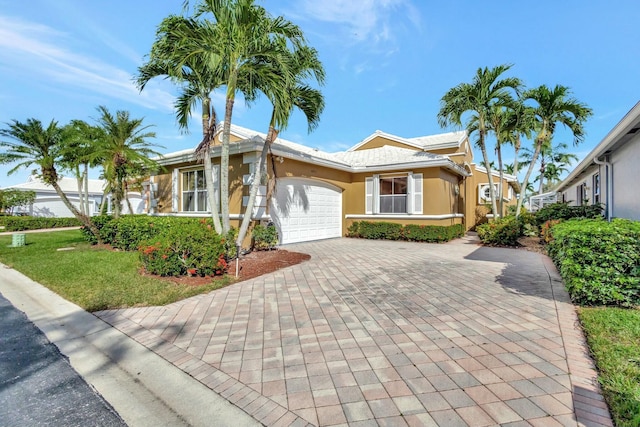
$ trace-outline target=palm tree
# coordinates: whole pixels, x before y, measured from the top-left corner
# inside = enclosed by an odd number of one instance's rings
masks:
[[[98,242],[101,242],[100,234],[87,215],[80,212],[69,200],[58,184],[59,176],[57,168],[61,157],[61,151],[63,136],[63,130],[54,119],[45,129],[38,119],[28,119],[25,123],[15,120],[11,123],[7,123],[8,127],[0,130],[0,137],[10,138],[8,141],[0,141],[0,147],[6,147],[7,151],[0,153],[0,164],[19,163],[8,172],[9,176],[23,168],[29,168],[35,165],[39,168],[40,177],[45,184],[52,186],[69,211],[94,235]]]
[[[324,99],[320,91],[308,85],[305,80],[313,77],[321,86],[324,82],[325,73],[316,50],[305,46],[290,52],[285,43],[280,43],[283,57],[287,58],[283,65],[282,61],[274,64],[276,67],[284,65],[288,68],[280,70],[281,73],[291,73],[295,79],[282,78],[280,87],[275,87],[268,85],[259,89],[265,94],[272,104],[272,113],[266,137],[261,155],[256,166],[256,171],[251,184],[249,198],[244,216],[239,231],[236,243],[239,248],[246,235],[251,218],[258,190],[263,177],[266,173],[266,158],[271,145],[277,137],[278,133],[286,127],[294,108],[300,109],[307,119],[309,132],[315,129],[319,122],[320,115],[324,108]]]
[[[541,151],[550,146],[558,123],[572,131],[575,146],[584,139],[584,122],[593,114],[591,109],[585,104],[572,97],[570,89],[557,84],[552,90],[543,84],[537,88],[531,89],[525,92],[522,97],[525,100],[532,100],[537,104],[533,108],[536,135],[534,139],[534,149],[529,166],[521,187],[526,188]],[[524,199],[524,191],[519,198],[515,215],[519,216]]]
[[[64,167],[72,172],[76,178],[78,187],[78,192],[80,200],[80,212],[86,215],[90,215],[89,210],[88,187],[88,171],[89,167],[96,166],[95,162],[91,164],[90,159],[95,148],[101,141],[104,135],[101,129],[95,126],[90,125],[82,120],[73,120],[63,128],[65,137],[62,139],[61,152],[61,163]]]
[[[518,91],[521,86],[521,81],[516,78],[509,78],[499,79],[502,74],[511,68],[511,65],[500,65],[493,68],[479,68],[471,83],[462,83],[449,90],[441,99],[441,106],[438,116],[439,124],[443,127],[450,125],[462,126],[462,116],[466,113],[472,114],[467,121],[466,128],[477,134],[476,144],[482,152],[484,164],[487,165],[487,175],[490,188],[494,188],[492,173],[488,156],[486,144],[486,137],[489,129],[488,116],[490,109],[508,104],[511,98],[511,91]],[[495,216],[498,211],[493,191],[491,191],[492,212]]]
[[[210,152],[217,130],[217,116],[211,98],[213,92],[224,83],[222,78],[214,74],[209,67],[201,62],[201,56],[190,56],[184,64],[181,63],[183,53],[177,53],[174,46],[180,46],[181,39],[185,37],[192,37],[195,33],[208,31],[207,27],[201,27],[197,21],[173,15],[164,19],[158,28],[157,35],[147,62],[138,69],[137,84],[139,89],[143,90],[147,83],[153,78],[163,76],[172,80],[181,87],[181,91],[175,103],[177,121],[180,128],[187,131],[189,118],[195,105],[199,102],[201,106],[202,139],[195,151],[197,158],[203,162],[204,167],[208,206],[211,213],[214,228],[219,235],[223,232],[218,211],[218,204],[215,198],[213,175],[213,169]]]
[[[157,168],[157,163],[148,157],[160,155],[151,147],[159,147],[150,143],[146,139],[155,137],[155,133],[147,131],[150,125],[143,125],[143,119],[131,119],[128,111],[117,111],[114,117],[105,106],[99,106],[98,110],[101,114],[97,122],[105,133],[103,141],[92,154],[92,160],[98,160],[102,161],[104,176],[112,190],[114,202],[114,217],[119,218],[121,205],[126,196],[127,180],[139,172],[143,168]]]
[[[252,91],[246,84],[255,81],[260,81],[263,85],[271,79],[272,87],[277,87],[280,79],[291,77],[274,71],[286,67],[274,67],[273,64],[281,61],[279,50],[274,50],[273,37],[281,37],[297,48],[305,42],[300,28],[281,17],[272,18],[263,7],[256,5],[254,0],[200,0],[195,9],[196,19],[206,16],[214,18],[214,24],[209,21],[203,22],[209,31],[202,32],[206,39],[186,39],[183,48],[191,55],[201,55],[204,62],[213,68],[212,74],[221,77],[226,88],[225,112],[222,133],[220,192],[221,198],[222,230],[224,234],[230,229],[229,216],[229,147],[233,109],[236,95],[241,91],[250,100]]]
[[[560,177],[563,173],[568,172],[567,166],[570,166],[572,162],[579,159],[575,154],[564,151],[569,147],[564,143],[560,143],[554,146],[550,145],[542,148],[539,156],[540,162],[539,173],[533,181],[539,183],[538,193],[542,194],[545,188],[549,187],[549,185],[559,181]],[[523,165],[528,166],[531,158],[533,154],[533,150],[526,150]]]
[[[281,60],[278,50],[274,50],[273,38],[280,36],[296,47],[302,46],[304,42],[302,31],[298,27],[281,17],[272,18],[263,7],[256,5],[254,0],[200,0],[194,8],[194,17],[187,20],[190,25],[184,25],[172,40],[170,59],[173,65],[169,71],[172,77],[180,79],[184,67],[196,67],[220,87],[224,86],[226,90],[224,123],[222,131],[220,190],[222,225],[222,232],[226,233],[230,230],[229,215],[229,149],[232,117],[235,98],[238,93],[243,93],[246,100],[251,101],[257,91],[250,86],[259,80],[263,84],[270,80],[275,88],[278,84],[278,79],[291,78],[291,76],[276,73],[272,64]]]

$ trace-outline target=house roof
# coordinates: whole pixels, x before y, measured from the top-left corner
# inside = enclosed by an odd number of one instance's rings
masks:
[[[627,143],[633,139],[640,130],[640,101],[634,105],[634,106],[608,134],[604,138],[572,171],[556,188],[556,191],[562,191],[573,184],[577,180],[579,179],[581,174],[590,167],[596,164],[596,160],[600,160]]]
[[[274,155],[352,172],[397,169],[401,167],[431,167],[442,166],[462,176],[468,176],[469,172],[452,161],[446,156],[416,150],[387,146],[373,149],[330,153],[286,140],[278,137],[272,145],[271,153]],[[244,153],[261,150],[266,134],[235,125],[231,125],[231,133],[242,141],[230,145],[230,154]],[[195,161],[194,148],[164,155],[157,159],[163,165]],[[219,155],[220,146],[213,146],[212,155]]]
[[[38,192],[50,192],[54,193],[55,189],[51,186],[43,182],[38,176],[30,175],[25,183],[13,185],[5,188],[21,190],[30,190]],[[61,177],[58,182],[60,187],[64,193],[78,193],[78,187],[76,178],[66,177]],[[103,194],[104,188],[106,184],[105,180],[89,179],[88,182],[88,186],[89,194]]]
[[[460,131],[410,138],[405,138],[377,130],[357,144],[346,151],[355,151],[377,137],[381,137],[426,151],[430,150],[452,148],[458,148],[463,143],[467,136],[467,131]]]

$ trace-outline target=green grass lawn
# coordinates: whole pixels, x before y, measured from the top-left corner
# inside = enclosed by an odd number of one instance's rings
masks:
[[[114,251],[93,247],[85,242],[79,230],[26,234],[27,245],[22,247],[8,247],[12,240],[11,236],[0,236],[0,262],[17,270],[88,311],[138,306],[163,305],[222,287],[229,283],[228,279],[219,280],[203,286],[186,286],[138,274],[140,266],[137,252]],[[72,250],[58,251],[59,248],[75,248]]]
[[[609,405],[616,427],[640,427],[640,310],[629,310],[613,308],[580,308],[579,315],[586,334],[589,346],[596,360],[599,372],[599,377],[605,397]]]

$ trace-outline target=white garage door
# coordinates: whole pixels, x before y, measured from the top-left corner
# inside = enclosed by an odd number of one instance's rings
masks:
[[[329,184],[317,181],[297,178],[284,178],[278,180],[276,190],[271,202],[270,214],[279,232],[281,244],[293,243],[338,237],[342,236],[342,197],[341,190]]]

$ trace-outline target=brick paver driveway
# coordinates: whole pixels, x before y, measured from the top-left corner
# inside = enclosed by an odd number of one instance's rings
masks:
[[[551,263],[541,255],[520,250],[481,247],[470,237],[440,245],[348,239],[337,239],[289,246],[285,249],[310,253],[311,261],[163,307],[136,308],[97,313],[101,318],[138,340],[267,425],[391,425],[485,426],[492,425],[611,425],[608,412],[594,381],[595,376],[573,309]]]

